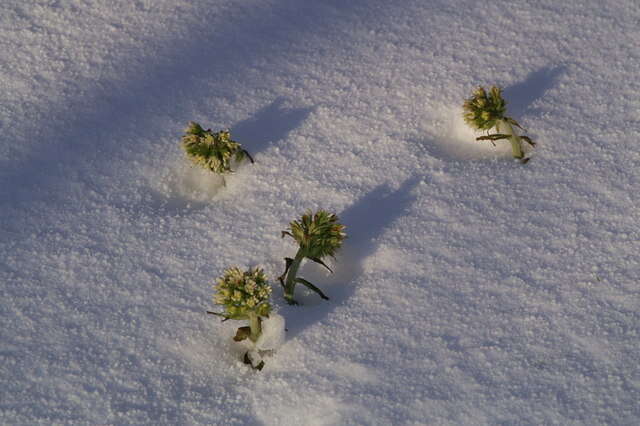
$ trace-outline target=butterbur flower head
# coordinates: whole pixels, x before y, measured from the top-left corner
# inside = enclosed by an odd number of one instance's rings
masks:
[[[465,121],[472,127],[478,130],[488,130],[496,126],[497,121],[503,119],[506,112],[506,103],[502,96],[500,87],[493,86],[488,92],[482,87],[477,88],[474,92],[472,97],[466,100],[463,105]]]
[[[222,315],[230,319],[236,319],[240,320],[249,318],[249,313],[253,312],[260,316],[268,316],[271,310],[271,306],[269,300],[272,290],[262,269],[256,268],[243,271],[236,267],[228,268],[224,273],[223,276],[219,278],[214,286],[216,292],[213,299],[215,304],[223,306],[225,310]]]
[[[203,135],[205,131],[204,130],[199,124],[193,121],[189,121],[187,129],[186,127],[185,132],[188,135],[194,135],[199,136]]]
[[[343,241],[346,237],[345,231],[345,226],[339,223],[337,215],[328,212],[323,210],[319,210],[314,214],[310,211],[304,214],[300,221],[295,220],[290,223],[290,235],[298,242],[306,257],[319,259],[328,256],[334,256],[336,251],[341,247]]]
[[[210,130],[204,130],[198,123],[191,121],[185,131],[185,135],[182,137],[181,144],[185,152],[192,162],[213,172],[220,174],[226,174],[232,172],[231,165],[233,161],[240,162],[246,157],[246,151],[242,149],[240,144],[232,139],[229,130],[223,130],[214,133]]]

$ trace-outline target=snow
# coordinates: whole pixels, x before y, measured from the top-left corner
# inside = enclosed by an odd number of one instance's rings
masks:
[[[261,332],[260,336],[256,342],[255,345],[257,349],[265,351],[275,351],[280,348],[286,339],[285,326],[285,319],[283,316],[276,314],[272,314],[267,318],[263,318],[261,324]]]
[[[3,303],[0,307],[0,423],[5,424],[536,424],[635,424],[640,416],[640,235],[639,230],[640,140],[640,6],[636,0],[596,0],[479,2],[469,0],[389,1],[199,0],[184,1],[4,0],[0,8],[0,279]],[[286,340],[258,373],[242,363],[243,349],[231,339],[240,324],[209,316],[214,279],[230,266],[263,266],[274,285],[274,306],[287,323]],[[308,208],[336,211],[350,236],[328,272],[309,262],[299,272],[331,297],[325,302],[298,285],[302,306],[286,306],[276,278],[297,248],[279,232]],[[525,166],[511,160],[508,146],[476,143],[460,117],[462,103],[477,85],[502,85],[510,113],[539,145]],[[191,119],[215,130],[227,127],[256,160],[228,178],[226,187],[190,168],[178,145],[183,129]]]

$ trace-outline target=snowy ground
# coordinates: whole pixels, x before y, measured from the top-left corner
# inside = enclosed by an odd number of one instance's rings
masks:
[[[637,424],[640,414],[640,96],[640,4],[635,0],[557,0],[490,2],[467,0],[316,0],[195,0],[179,2],[168,0],[3,0],[0,6],[0,274],[2,301],[0,308],[0,423],[25,425],[83,423],[330,425],[359,424]],[[231,339],[236,326],[203,313],[213,308],[211,283],[226,267],[262,265],[272,278],[282,273],[283,257],[293,255],[296,247],[279,232],[305,210],[323,207],[339,214],[350,236],[329,277],[315,265],[305,265],[303,275],[329,293],[329,303],[305,294],[303,307],[286,307],[275,288],[275,306],[287,320],[287,341],[259,374],[247,369]],[[510,159],[508,149],[477,143],[460,118],[462,101],[478,85],[503,85],[511,112],[539,144],[532,160],[524,166]],[[222,190],[188,167],[177,143],[189,119],[215,129],[228,127],[255,157],[257,164],[243,166]]]

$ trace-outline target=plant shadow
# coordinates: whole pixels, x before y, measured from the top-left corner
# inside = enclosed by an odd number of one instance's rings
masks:
[[[233,102],[238,88],[233,84],[239,81],[244,85],[256,84],[260,80],[251,73],[254,62],[260,58],[281,53],[277,46],[289,40],[303,38],[309,31],[309,26],[301,24],[289,31],[280,31],[284,17],[299,10],[297,6],[289,1],[274,6],[256,7],[237,20],[236,25],[231,22],[223,26],[206,27],[204,31],[193,32],[198,35],[168,43],[162,50],[162,54],[143,60],[144,72],[132,72],[132,77],[122,82],[108,79],[88,88],[85,95],[67,102],[52,104],[45,120],[54,124],[39,129],[37,139],[47,142],[35,144],[33,149],[0,169],[0,197],[13,202],[31,202],[34,198],[51,199],[66,192],[66,181],[72,179],[98,184],[95,176],[113,174],[111,159],[130,157],[131,153],[152,152],[165,149],[161,142],[171,139],[174,144],[173,121],[181,126],[202,114],[202,106],[192,100],[211,95]],[[247,139],[249,152],[264,150],[266,142],[280,139],[306,118],[312,109],[288,109],[283,107],[284,99],[279,99],[259,111],[251,118],[237,124],[237,135]],[[237,36],[249,29],[266,34],[264,39]],[[211,79],[211,74],[216,76],[212,91],[207,92],[203,88]],[[215,106],[207,115],[215,117],[221,114]],[[123,55],[120,63],[136,62]],[[328,9],[317,6],[307,6],[328,13]],[[238,10],[244,10],[245,6],[237,5]],[[34,134],[20,137],[35,138]]]
[[[312,262],[307,262],[301,267],[299,275],[319,286],[331,300],[325,301],[320,299],[317,294],[310,292],[300,285],[296,286],[296,298],[302,306],[293,306],[283,305],[282,312],[287,319],[287,339],[295,337],[308,327],[323,320],[338,306],[346,304],[355,291],[355,280],[363,274],[365,260],[376,251],[379,239],[389,225],[404,214],[415,201],[415,196],[412,191],[419,181],[418,176],[407,179],[397,190],[391,189],[388,185],[384,184],[377,187],[339,215],[342,223],[346,226],[347,238],[333,265],[334,272],[330,274],[324,268]]]
[[[184,164],[180,163],[171,169],[163,178],[165,190],[152,189],[152,196],[151,201],[146,207],[152,210],[156,210],[161,214],[175,215],[186,214],[201,209],[214,199],[219,191],[224,190],[226,186],[220,177],[191,164],[184,158]],[[265,150],[272,144],[285,138],[293,130],[300,126],[313,110],[313,107],[297,108],[290,108],[284,107],[287,101],[284,97],[280,97],[262,108],[250,117],[240,122],[231,128],[233,138],[239,141],[252,157]]]
[[[531,107],[538,99],[541,99],[545,92],[555,86],[558,80],[568,69],[565,65],[545,67],[530,73],[524,81],[517,83],[505,88],[503,92],[504,96],[507,101],[507,106],[510,114],[517,117],[532,112]]]
[[[279,97],[272,102],[258,111],[252,116],[238,123],[230,129],[235,139],[242,143],[245,148],[252,154],[264,151],[272,144],[285,138],[293,130],[300,126],[314,109],[314,107],[292,108],[286,108],[287,99],[283,97]]]
[[[493,144],[486,141],[475,141],[479,133],[474,131],[464,120],[462,114],[462,108],[453,108],[447,110],[442,120],[442,126],[431,135],[424,136],[420,135],[408,140],[411,144],[421,148],[429,155],[437,159],[449,162],[456,161],[479,161],[492,162],[498,160],[511,159],[511,149],[508,143],[501,142]],[[566,70],[566,66],[543,67],[529,74],[524,81],[512,85],[503,89],[504,97],[507,101],[508,114],[518,120],[525,114],[531,114],[537,111],[531,106],[538,100],[542,98],[547,91],[556,85],[557,81]]]

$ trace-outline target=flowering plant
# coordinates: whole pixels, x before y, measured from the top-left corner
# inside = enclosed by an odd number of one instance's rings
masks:
[[[299,248],[294,258],[285,258],[285,272],[278,278],[284,289],[284,298],[290,304],[296,304],[293,295],[296,283],[300,283],[317,293],[323,299],[328,300],[327,296],[318,288],[307,280],[296,276],[303,260],[308,259],[320,264],[332,272],[322,259],[327,256],[333,257],[346,237],[345,226],[340,224],[336,215],[323,210],[318,210],[314,215],[310,210],[303,215],[300,221],[295,220],[290,223],[290,229],[282,232],[282,237],[287,235],[291,237],[299,244]]]
[[[513,126],[517,127],[524,130],[513,118],[506,116],[506,101],[503,99],[500,87],[492,86],[488,93],[483,87],[477,88],[472,97],[466,100],[463,105],[465,121],[474,129],[487,131],[487,135],[475,138],[479,141],[486,140],[493,142],[497,140],[506,139],[510,141],[514,158],[520,159],[522,163],[526,163],[529,159],[524,157],[524,152],[522,146],[522,140],[533,146],[536,144],[528,137],[523,135],[518,135]],[[489,134],[489,131],[495,127],[497,133]]]
[[[272,290],[262,269],[256,268],[243,271],[236,267],[231,267],[225,271],[222,277],[218,278],[214,287],[216,291],[214,298],[214,303],[223,307],[224,311],[220,313],[207,311],[211,314],[223,317],[223,321],[231,319],[236,320],[249,320],[249,326],[239,327],[233,340],[239,342],[248,338],[254,345],[262,334],[262,317],[269,317],[272,308],[269,300]],[[245,354],[245,363],[251,363],[251,350]],[[262,369],[265,362],[261,361],[255,368]]]
[[[230,131],[224,130],[214,133],[210,129],[204,130],[198,123],[191,121],[185,130],[185,134],[181,140],[181,144],[185,152],[192,162],[205,168],[215,173],[223,175],[234,171],[231,169],[232,161],[239,163],[247,158],[253,163],[254,161],[250,154],[237,142],[231,139]]]

